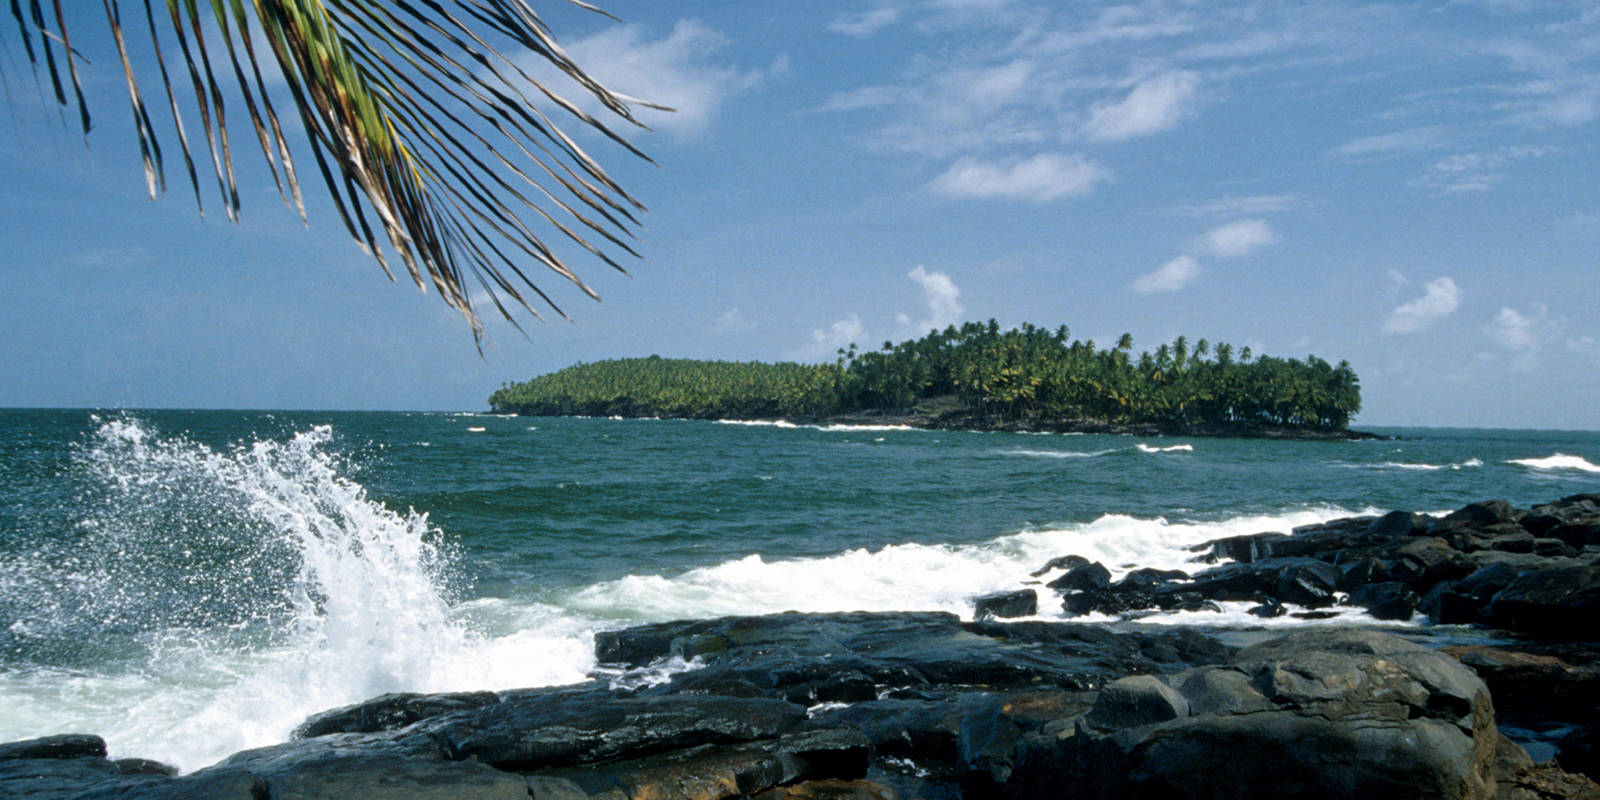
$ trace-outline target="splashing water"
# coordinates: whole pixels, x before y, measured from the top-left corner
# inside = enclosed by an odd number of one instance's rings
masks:
[[[77,504],[85,512],[68,530],[0,563],[0,619],[15,620],[0,637],[0,740],[71,730],[104,734],[115,755],[151,756],[191,770],[242,748],[281,741],[307,714],[391,691],[436,691],[581,681],[592,664],[592,638],[580,625],[548,607],[452,607],[447,578],[450,555],[424,514],[395,512],[368,498],[364,487],[340,474],[347,466],[327,451],[332,429],[320,426],[283,441],[257,441],[222,452],[183,438],[159,438],[130,418],[102,422],[74,464],[86,487]],[[470,618],[502,632],[498,637],[483,634]]]

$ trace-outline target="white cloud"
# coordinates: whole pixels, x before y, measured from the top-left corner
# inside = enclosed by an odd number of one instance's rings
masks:
[[[815,356],[825,356],[860,340],[864,332],[864,327],[858,315],[852,314],[850,316],[833,322],[827,329],[814,329],[811,334],[811,353]]]
[[[748,332],[755,329],[755,322],[749,319],[737,308],[732,308],[720,315],[712,327],[712,332],[722,335]]]
[[[1422,177],[1411,183],[1415,186],[1428,189],[1440,194],[1451,194],[1470,191],[1487,191],[1510,177],[1504,170],[1516,162],[1531,158],[1538,158],[1557,152],[1556,148],[1544,146],[1506,146],[1493,151],[1459,153],[1437,160]]]
[[[1115,141],[1153,134],[1173,127],[1184,115],[1199,86],[1200,78],[1196,73],[1188,71],[1170,71],[1140,82],[1121,102],[1095,106],[1085,127],[1085,132],[1092,140]]]
[[[1139,293],[1174,292],[1192,284],[1203,271],[1197,261],[1189,255],[1181,255],[1152,272],[1141,276],[1133,282],[1132,288]]]
[[[745,70],[714,61],[714,56],[729,43],[727,38],[698,20],[688,19],[677,21],[669,35],[652,41],[642,25],[618,25],[564,46],[573,59],[611,90],[652,103],[675,109],[672,113],[637,107],[638,117],[653,127],[682,135],[692,135],[704,130],[729,98],[760,85],[766,77],[762,70]],[[773,66],[780,71],[785,60],[780,56]]]
[[[897,5],[884,4],[863,12],[838,14],[828,25],[829,30],[852,37],[865,38],[896,22],[901,17],[901,10]]]
[[[1425,284],[1423,295],[1401,305],[1391,311],[1384,327],[1384,332],[1390,334],[1408,334],[1429,326],[1436,320],[1456,311],[1460,303],[1460,292],[1454,281],[1448,277],[1441,277]]]
[[[963,307],[959,301],[960,291],[947,274],[927,271],[921,264],[906,274],[922,288],[928,307],[929,317],[917,325],[918,332],[944,328],[961,321]]]
[[[1239,221],[1223,225],[1208,232],[1201,238],[1200,245],[1206,252],[1217,257],[1228,258],[1243,257],[1278,242],[1278,236],[1265,221],[1252,219]]]
[[[1295,210],[1306,206],[1306,200],[1300,194],[1280,194],[1274,195],[1234,196],[1219,198],[1208,202],[1177,206],[1172,210],[1177,214],[1200,217],[1207,216],[1234,216],[1244,214],[1268,214]]]
[[[1331,155],[1347,158],[1373,158],[1423,150],[1435,149],[1443,144],[1444,138],[1441,130],[1431,127],[1419,127],[1378,135],[1359,138],[1348,142],[1333,149]]]
[[[1568,339],[1565,343],[1566,349],[1572,353],[1600,361],[1600,342],[1593,337],[1586,336]]]
[[[1112,178],[1109,170],[1077,154],[1042,153],[1026,160],[1015,161],[987,162],[969,157],[960,158],[931,183],[931,188],[938,193],[950,197],[988,199],[994,198],[1046,202],[1070,195],[1080,195],[1091,191],[1096,184]]]
[[[1528,314],[1509,307],[1504,307],[1484,326],[1483,331],[1492,344],[1511,355],[1510,368],[1516,372],[1526,372],[1537,368],[1539,357],[1546,342],[1555,339],[1562,325],[1561,321],[1551,318],[1548,308],[1542,304],[1535,304]],[[1579,352],[1573,346],[1573,340],[1568,340],[1567,349]]]

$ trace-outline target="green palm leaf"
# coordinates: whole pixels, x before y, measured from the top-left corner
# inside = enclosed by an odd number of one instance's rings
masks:
[[[327,192],[350,235],[390,274],[393,255],[419,288],[431,286],[482,335],[468,282],[484,289],[494,310],[515,324],[515,306],[539,316],[529,297],[566,316],[523,267],[535,262],[599,298],[546,240],[553,235],[625,273],[613,254],[639,255],[629,244],[642,207],[545,110],[588,127],[647,161],[624,137],[531,74],[518,59],[529,53],[572,80],[619,119],[641,128],[628,99],[607,90],[568,57],[526,0],[207,0],[209,15],[198,0],[165,0],[164,15],[154,7],[160,0],[142,0],[144,28],[196,202],[205,211],[193,132],[203,141],[226,216],[236,221],[241,206],[233,159],[234,139],[227,98],[241,97],[253,139],[281,196],[305,217],[299,174],[262,71],[278,68]],[[86,135],[91,121],[61,1],[53,0],[48,15],[41,0],[9,0],[17,34],[34,69],[47,75],[57,104],[76,108]],[[100,0],[121,61],[150,196],[166,189],[165,160],[127,43],[120,0]],[[184,119],[186,105],[200,120],[198,133]],[[582,0],[562,0],[603,15]]]

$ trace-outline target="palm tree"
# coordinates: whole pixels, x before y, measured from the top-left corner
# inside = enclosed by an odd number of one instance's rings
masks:
[[[531,59],[570,79],[618,119],[642,127],[629,106],[649,104],[608,91],[569,58],[527,0],[432,0],[422,3],[353,0],[212,0],[208,18],[195,0],[168,0],[164,17],[141,3],[154,67],[131,56],[119,0],[100,0],[106,27],[120,57],[151,198],[166,187],[166,158],[141,87],[159,83],[198,206],[205,206],[195,159],[208,155],[227,218],[236,220],[241,208],[233,161],[233,134],[225,101],[236,90],[278,192],[305,217],[299,170],[264,74],[278,69],[327,194],[352,237],[394,279],[386,252],[398,255],[410,277],[424,292],[429,284],[469,322],[476,340],[483,334],[469,278],[501,315],[516,324],[504,297],[538,317],[527,291],[563,317],[567,316],[522,267],[540,263],[597,300],[597,295],[545,240],[564,240],[624,273],[612,253],[638,254],[627,244],[642,207],[545,112],[577,121],[649,161],[612,128],[529,73]],[[56,103],[75,112],[86,136],[92,120],[81,86],[80,53],[67,26],[93,4],[76,2],[70,15],[57,0],[46,14],[42,0],[12,0],[17,34],[37,75],[42,61]],[[184,119],[184,88],[192,89],[200,146]],[[565,0],[600,14],[582,0]]]

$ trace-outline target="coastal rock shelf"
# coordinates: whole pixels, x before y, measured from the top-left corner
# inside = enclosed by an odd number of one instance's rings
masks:
[[[1096,563],[1072,553],[1041,566],[1037,585],[979,599],[974,622],[943,613],[796,613],[652,624],[597,635],[600,676],[575,686],[427,695],[394,694],[312,716],[287,743],[242,752],[186,776],[153,761],[108,758],[102,739],[77,733],[0,745],[0,796],[23,798],[365,798],[511,798],[539,800],[714,798],[1275,798],[1424,797],[1484,799],[1600,798],[1594,744],[1600,725],[1600,670],[1594,657],[1600,565],[1600,499],[1591,494],[1520,511],[1498,501],[1474,504],[1440,518],[1400,513],[1212,542],[1196,550],[1193,575]],[[1034,613],[1053,598],[1071,613],[1110,613],[1129,620],[1167,608],[1204,613],[1209,605],[1248,600],[1260,614],[1313,615],[1351,603],[1382,619],[1430,622],[1378,629],[1324,624],[1281,635],[1263,630],[995,619]],[[1469,645],[1435,636],[1435,622],[1498,630]],[[659,674],[667,664],[689,665],[653,682],[611,677]]]

